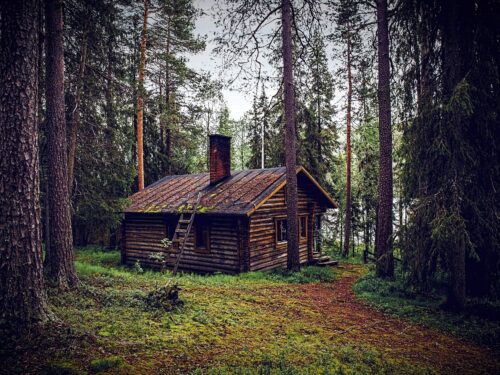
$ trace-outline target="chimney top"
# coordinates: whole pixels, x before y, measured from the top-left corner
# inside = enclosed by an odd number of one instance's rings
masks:
[[[231,148],[231,137],[217,134],[209,135],[209,144],[210,184],[213,185],[230,176],[231,174],[230,168],[231,164],[230,152]]]

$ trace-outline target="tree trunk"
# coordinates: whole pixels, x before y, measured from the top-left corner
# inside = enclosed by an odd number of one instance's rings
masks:
[[[143,148],[143,122],[144,100],[144,75],[146,54],[147,32],[149,7],[148,0],[144,0],[144,6],[143,27],[140,42],[140,57],[138,73],[138,83],[137,106],[137,151],[138,173],[138,191],[144,189],[144,171]]]
[[[393,277],[394,273],[394,263],[392,251],[392,210],[393,188],[392,163],[392,142],[391,119],[390,94],[390,72],[389,49],[388,11],[387,0],[377,0],[378,49],[378,94],[379,116],[380,166],[378,191],[377,234],[377,261],[376,272],[379,277]]]
[[[169,60],[170,56],[171,48],[171,21],[169,17],[168,22],[167,30],[166,53],[166,58],[165,83],[166,90],[165,97],[166,111],[168,115],[167,122],[164,127],[165,137],[165,143],[163,144],[164,150],[167,160],[167,174],[171,175],[172,169],[172,124],[172,120],[176,117],[173,114],[174,99],[172,83]]]
[[[471,67],[472,35],[471,19],[474,12],[474,2],[467,0],[462,0],[451,3],[443,2],[444,23],[442,29],[443,67],[443,94],[445,102],[449,102],[458,83],[465,78]],[[449,286],[446,306],[455,310],[463,310],[466,303],[466,272],[465,267],[466,243],[465,234],[454,237],[447,253],[449,281]],[[448,209],[456,214],[449,214],[455,216],[460,216],[462,207],[462,193],[457,191],[459,182],[451,183],[454,188],[447,192],[451,197]],[[458,129],[464,129],[463,120],[458,116],[449,116],[446,120],[455,122],[454,127]]]
[[[369,250],[369,234],[370,236],[369,229],[369,212],[368,203],[369,202],[365,201],[365,213],[364,234],[364,255],[363,257],[364,263],[367,263],[367,259]]]
[[[291,7],[291,0],[282,0],[282,42],[283,64],[284,100],[285,132],[286,183],[287,215],[287,266],[289,270],[296,271],[300,270],[300,263],[298,238],[297,192],[296,150],[295,108],[292,50]]]
[[[322,214],[318,214],[316,217],[316,229],[315,233],[317,233],[316,237],[317,239],[316,243],[316,247],[315,251],[318,253],[321,253],[322,249]]]
[[[0,319],[1,325],[10,330],[19,331],[31,329],[39,323],[47,320],[49,315],[43,281],[40,210],[40,182],[39,175],[37,103],[38,99],[38,38],[39,2],[35,0],[1,2],[0,11],[0,155]]]
[[[348,37],[347,46],[347,78],[348,82],[347,103],[347,113],[346,120],[347,124],[346,139],[346,200],[345,221],[344,246],[342,254],[343,257],[348,257],[351,231],[352,211],[351,184],[351,163],[352,165],[351,156],[351,118],[352,96],[352,83],[351,60],[351,47],[349,38]]]
[[[50,246],[47,250],[44,266],[47,280],[56,287],[63,290],[74,286],[78,280],[74,264],[71,223],[69,206],[66,131],[64,95],[64,65],[62,0],[46,0],[45,6],[47,38],[46,69],[46,87],[48,162],[49,200],[50,232]]]
[[[341,215],[339,215],[340,232],[339,239],[340,240],[339,253],[342,253],[343,249],[343,234],[344,236],[343,229],[343,221],[341,217]]]
[[[74,95],[74,106],[71,112],[69,124],[68,162],[67,164],[68,174],[68,187],[69,195],[71,198],[72,195],[74,179],[74,169],[76,154],[77,138],[79,129],[80,115],[80,108],[81,94],[86,65],[88,36],[87,31],[84,32],[80,49],[80,59],[78,75]]]

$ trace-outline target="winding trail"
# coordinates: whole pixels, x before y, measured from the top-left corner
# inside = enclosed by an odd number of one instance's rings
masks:
[[[355,296],[352,286],[362,275],[358,272],[349,272],[349,268],[355,271],[355,266],[344,265],[346,272],[338,279],[331,283],[306,284],[297,287],[303,303],[312,307],[323,316],[323,320],[310,323],[322,326],[332,332],[331,340],[345,340],[372,345],[384,353],[394,358],[400,358],[429,365],[443,374],[500,374],[500,353],[429,328],[424,327],[409,321],[389,316],[373,308]]]

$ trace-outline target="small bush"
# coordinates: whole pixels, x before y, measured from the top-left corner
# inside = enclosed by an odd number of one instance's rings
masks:
[[[134,272],[140,274],[144,273],[144,271],[139,261],[137,259],[135,263],[134,262],[133,270]]]
[[[154,309],[166,311],[172,311],[175,307],[183,305],[183,301],[179,300],[179,295],[180,287],[176,284],[172,285],[166,285],[155,289],[146,295],[145,299],[145,303],[150,309]]]

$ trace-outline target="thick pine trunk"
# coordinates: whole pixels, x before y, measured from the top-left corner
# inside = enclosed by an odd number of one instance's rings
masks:
[[[144,189],[144,171],[143,148],[143,122],[144,100],[144,75],[146,55],[147,32],[149,8],[148,0],[144,0],[144,6],[143,27],[140,40],[140,56],[138,74],[137,112],[137,151],[138,173],[138,191]]]
[[[379,184],[378,188],[377,233],[376,245],[377,253],[377,261],[376,272],[379,277],[393,277],[394,273],[394,263],[392,251],[392,211],[393,189],[392,158],[392,142],[391,119],[390,94],[390,72],[389,49],[388,11],[387,0],[377,0],[378,49],[378,89],[379,123],[380,161]]]
[[[351,119],[352,97],[352,85],[351,48],[350,41],[348,38],[347,47],[347,79],[348,83],[347,102],[346,129],[347,127],[346,136],[346,201],[345,220],[344,247],[342,253],[343,257],[348,257],[351,231],[352,212],[351,183],[351,167],[352,163],[351,158]]]
[[[291,11],[291,4],[290,0],[282,0],[282,42],[283,66],[285,133],[286,182],[287,216],[287,234],[288,238],[287,249],[287,268],[297,272],[300,268],[300,263],[298,237],[297,192],[296,153],[296,141],[294,91],[293,71],[292,48]]]
[[[71,223],[69,205],[67,159],[67,147],[64,96],[64,64],[62,0],[46,0],[46,20],[47,42],[46,65],[46,85],[48,165],[50,234],[50,246],[47,250],[44,266],[48,282],[61,289],[66,289],[75,285],[78,281],[74,264]]]
[[[1,2],[0,11],[0,155],[0,324],[11,330],[20,331],[29,329],[48,318],[48,311],[43,282],[41,239],[40,204],[39,199],[40,191],[38,145],[38,115],[37,111],[38,91],[38,38],[39,2],[35,0]]]

